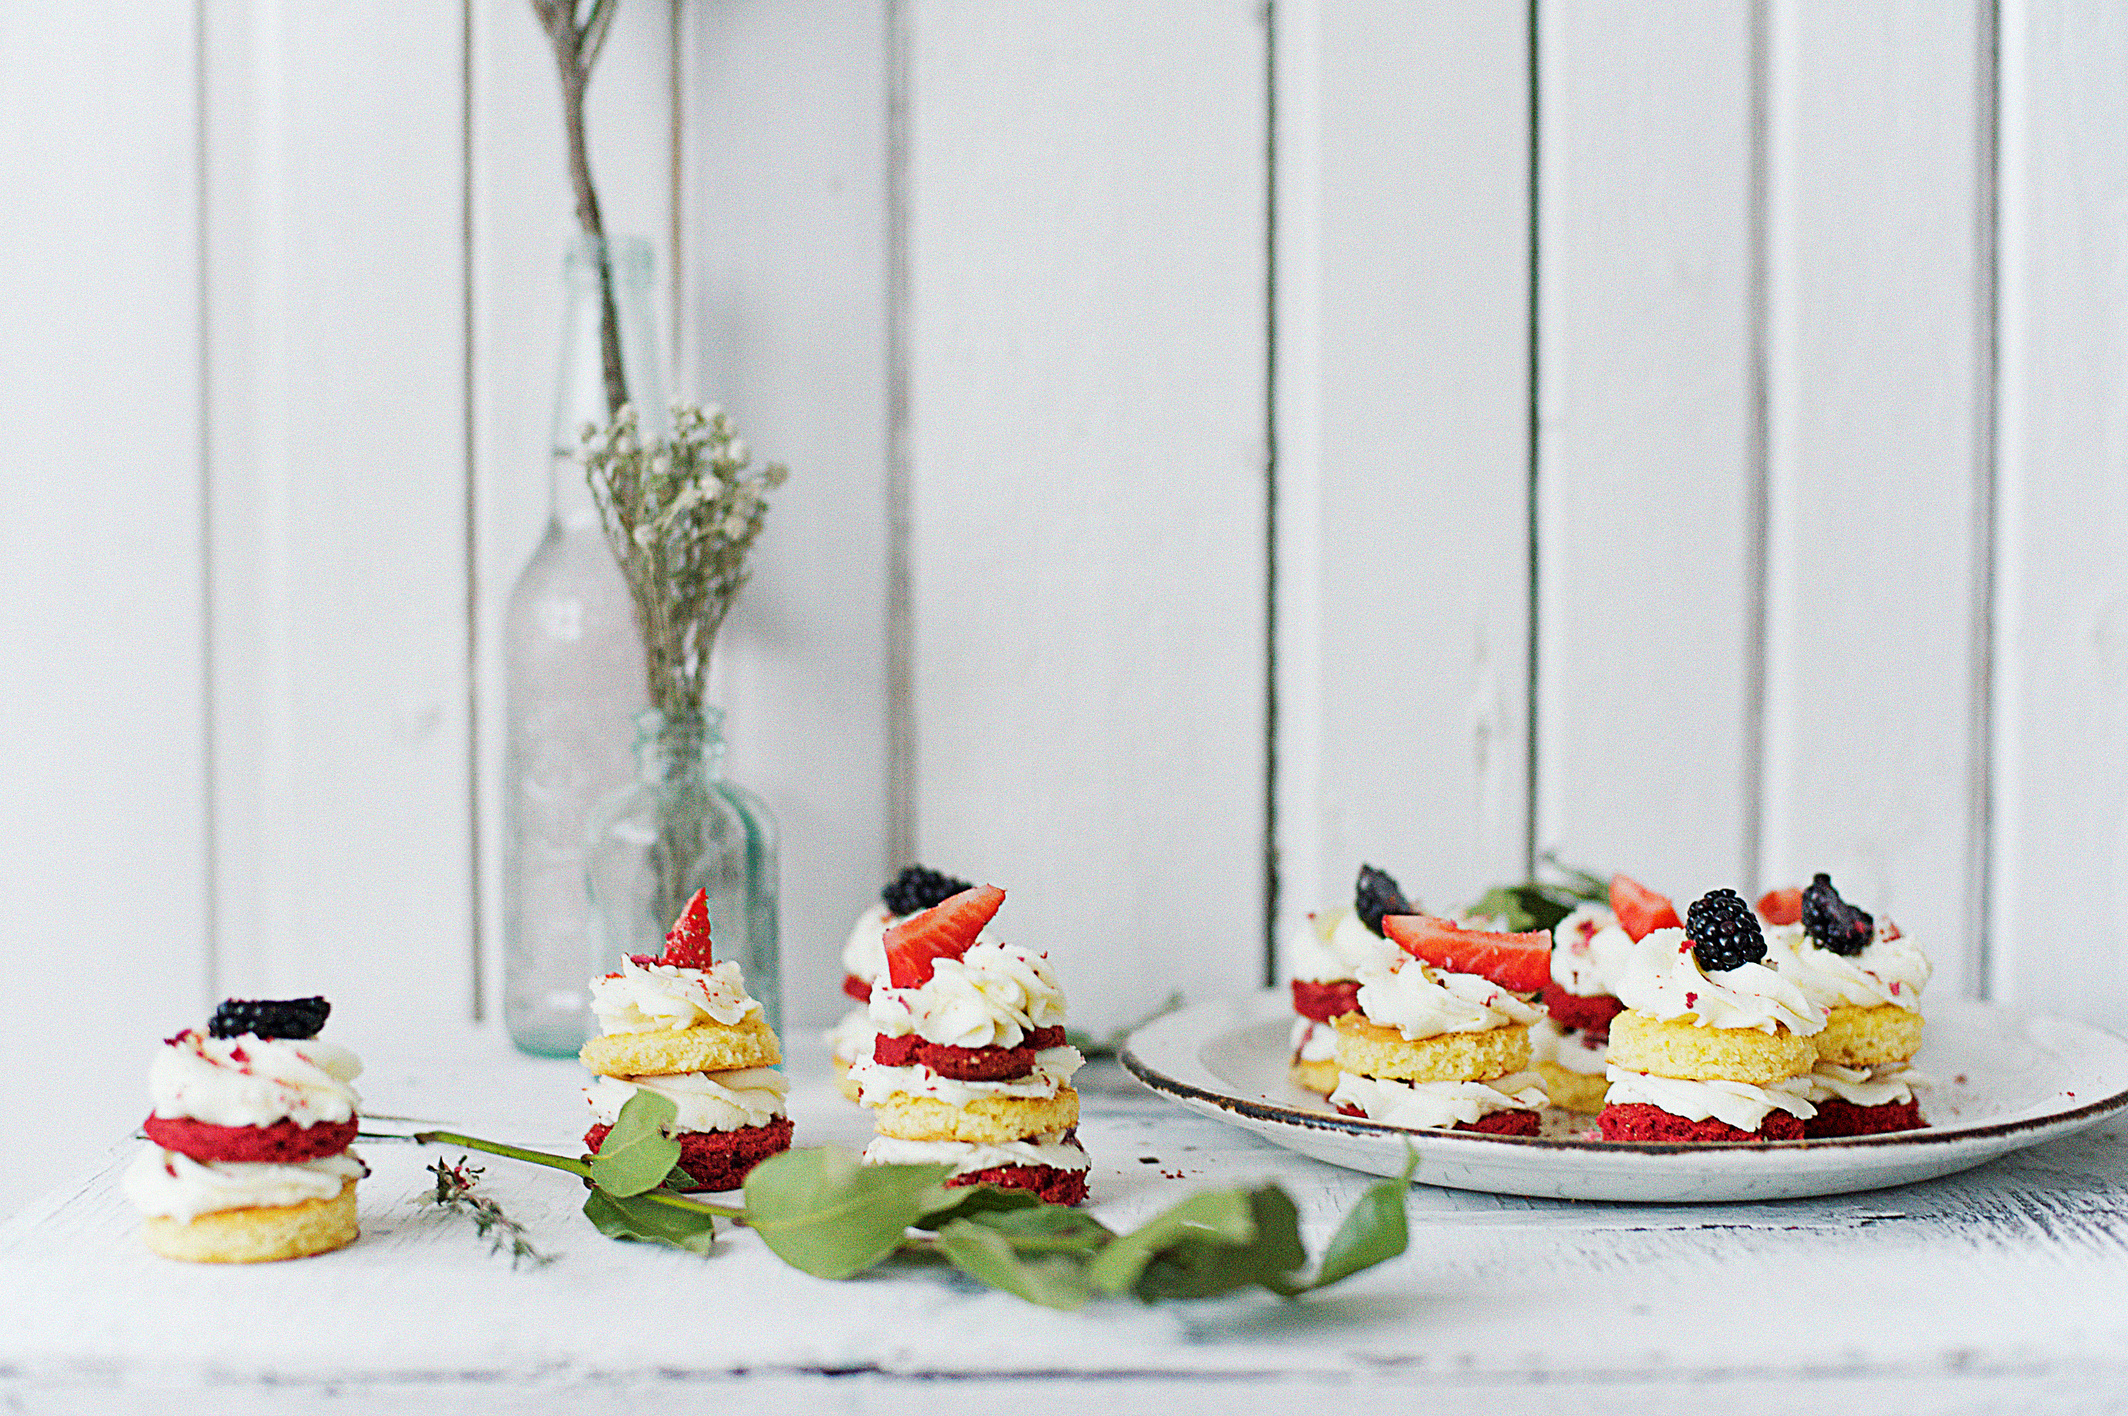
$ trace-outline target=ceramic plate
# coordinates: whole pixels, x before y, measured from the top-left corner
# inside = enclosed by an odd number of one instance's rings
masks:
[[[1608,1143],[1588,1138],[1555,1112],[1541,1137],[1504,1137],[1408,1128],[1341,1116],[1287,1078],[1290,997],[1280,988],[1244,1000],[1193,1005],[1136,1030],[1122,1056],[1125,1067],[1154,1091],[1290,1149],[1350,1169],[1388,1176],[1402,1169],[1407,1141],[1419,1154],[1418,1180],[1442,1186],[1534,1197],[1671,1203],[1745,1201],[1840,1193],[1902,1184],[1965,1170],[2000,1155],[2089,1127],[2128,1106],[2128,1042],[2086,1024],[1963,1000],[1930,1002],[1925,1043],[1914,1064],[1935,1083],[1920,1094],[1927,1130],[1835,1140],[1720,1144]]]

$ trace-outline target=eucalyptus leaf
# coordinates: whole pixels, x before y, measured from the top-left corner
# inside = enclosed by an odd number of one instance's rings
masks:
[[[1418,1154],[1406,1143],[1407,1159],[1400,1176],[1368,1185],[1342,1222],[1325,1250],[1318,1272],[1309,1287],[1319,1290],[1404,1253],[1408,1244],[1407,1203],[1411,1178],[1418,1164]]]
[[[920,1219],[944,1209],[943,1181],[952,1173],[949,1165],[863,1165],[856,1153],[834,1147],[787,1151],[760,1163],[749,1174],[744,1186],[747,1221],[773,1252],[792,1266],[820,1278],[845,1279],[874,1267],[904,1244],[908,1229]]]
[[[677,1120],[677,1106],[672,1100],[641,1088],[625,1103],[591,1163],[591,1178],[599,1188],[618,1198],[628,1198],[659,1187],[671,1173],[681,1154],[681,1145],[664,1132]]]
[[[1142,1302],[1219,1296],[1254,1284],[1289,1297],[1303,1290],[1294,1275],[1308,1262],[1299,1234],[1297,1210],[1284,1191],[1273,1184],[1246,1193],[1252,1232],[1246,1241],[1233,1242],[1211,1231],[1191,1231],[1153,1254],[1131,1289]]]
[[[664,1205],[641,1196],[618,1196],[595,1187],[587,1197],[582,1211],[601,1233],[616,1239],[656,1243],[706,1256],[713,1246],[715,1234],[713,1215]]]
[[[1020,1249],[1068,1250],[1093,1254],[1115,1238],[1114,1232],[1093,1216],[1068,1206],[1044,1204],[1034,1208],[980,1213],[965,1221],[997,1232]]]
[[[1088,1277],[1096,1291],[1115,1296],[1131,1289],[1155,1254],[1189,1237],[1207,1238],[1228,1245],[1246,1243],[1255,1237],[1255,1223],[1248,1192],[1236,1189],[1209,1191],[1188,1198],[1108,1245],[1089,1268]]]
[[[943,1207],[921,1216],[913,1225],[917,1228],[936,1232],[954,1220],[987,1213],[1021,1211],[1040,1207],[1045,1203],[1031,1191],[985,1183],[954,1188],[945,1192],[951,1198]]]
[[[1038,1305],[1064,1311],[1077,1310],[1091,1297],[1083,1258],[1067,1254],[1049,1254],[1031,1258],[1018,1253],[1008,1239],[993,1228],[968,1220],[957,1220],[947,1224],[937,1237],[937,1247],[954,1265],[984,1283]]]

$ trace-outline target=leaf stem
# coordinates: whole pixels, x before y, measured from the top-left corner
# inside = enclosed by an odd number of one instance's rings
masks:
[[[706,1213],[738,1222],[744,1222],[747,1217],[745,1208],[714,1204],[661,1188],[639,1194],[636,1198],[648,1200],[677,1209]]]
[[[588,1165],[581,1160],[485,1140],[447,1131],[428,1131],[415,1134],[411,1139],[420,1144],[441,1144],[466,1148],[568,1172],[589,1179],[591,1171]]]

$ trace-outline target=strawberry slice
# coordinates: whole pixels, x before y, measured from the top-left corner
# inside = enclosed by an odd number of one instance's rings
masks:
[[[1615,874],[1610,882],[1609,904],[1621,927],[1636,943],[1658,928],[1683,928],[1683,922],[1670,900],[1622,874]]]
[[[1759,897],[1756,903],[1757,912],[1770,924],[1777,926],[1791,925],[1800,921],[1802,908],[1802,892],[1800,888],[1789,887],[1771,890]]]
[[[1006,893],[998,887],[986,885],[965,890],[887,930],[884,939],[890,986],[901,989],[920,986],[933,976],[933,961],[939,958],[960,958],[975,941],[980,932],[999,911]]]
[[[710,969],[713,965],[710,917],[704,889],[698,889],[686,905],[666,937],[666,946],[661,962],[669,965],[704,970]]]
[[[1425,915],[1384,916],[1384,934],[1413,956],[1444,971],[1478,975],[1515,992],[1536,992],[1550,982],[1551,933],[1541,930],[1519,933],[1498,933],[1460,928],[1450,921]]]

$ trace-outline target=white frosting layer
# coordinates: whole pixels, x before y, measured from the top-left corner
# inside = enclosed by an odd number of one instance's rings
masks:
[[[338,1196],[345,1181],[365,1176],[367,1169],[352,1151],[308,1161],[288,1164],[223,1162],[203,1163],[151,1144],[144,1148],[122,1177],[122,1191],[143,1215],[165,1217],[188,1223],[201,1214],[256,1207],[283,1206]]]
[[[1332,949],[1330,942],[1340,919],[1352,914],[1348,907],[1309,914],[1293,932],[1280,957],[1288,978],[1308,982],[1332,982],[1348,980],[1351,976],[1347,967]]]
[[[860,1101],[875,1105],[895,1093],[934,1098],[954,1106],[963,1106],[981,1097],[1053,1098],[1084,1063],[1084,1057],[1072,1046],[1059,1046],[1034,1053],[1034,1070],[1026,1077],[997,1081],[967,1081],[945,1077],[923,1065],[886,1067],[867,1057],[852,1065],[849,1075],[860,1087]]]
[[[875,901],[856,921],[841,952],[841,961],[844,973],[870,982],[887,972],[883,940],[884,934],[894,921],[883,903]]]
[[[1018,1046],[1031,1030],[1064,1025],[1067,1005],[1045,955],[1023,947],[979,939],[960,959],[936,958],[931,979],[915,988],[874,987],[869,1007],[876,1034],[895,1037],[911,1034],[938,1045],[970,1048]]]
[[[1605,1072],[1608,1047],[1606,1042],[1594,1042],[1581,1030],[1568,1031],[1547,1017],[1532,1026],[1530,1032],[1531,1062],[1549,1062],[1569,1072],[1586,1076],[1600,1075]]]
[[[1843,1005],[1866,1007],[1889,1005],[1914,1010],[1932,974],[1932,966],[1921,949],[1887,922],[1879,926],[1875,939],[1855,956],[1844,956],[1822,948],[1804,932],[1800,924],[1768,930],[1768,962],[1815,1004],[1827,1009]]]
[[[749,1014],[761,1012],[761,1004],[746,993],[742,970],[736,961],[721,961],[707,971],[666,964],[641,965],[627,958],[619,972],[591,980],[592,1006],[605,1034],[636,1033],[699,1026],[712,1021],[729,1027],[738,1023]]]
[[[1754,1029],[1771,1034],[1781,1025],[1800,1035],[1813,1034],[1823,1029],[1826,1010],[1812,1003],[1795,984],[1761,963],[1750,963],[1711,975],[1701,970],[1684,929],[1668,928],[1653,931],[1633,946],[1622,975],[1613,980],[1615,994],[1626,1006],[1668,1021],[1692,1015],[1698,1026],[1725,1029]]]
[[[1614,981],[1624,973],[1633,949],[1633,941],[1618,924],[1611,910],[1599,904],[1581,904],[1555,928],[1551,965],[1552,979],[1565,991],[1581,998],[1614,994]]]
[[[1838,1098],[1858,1106],[1873,1106],[1912,1101],[1915,1087],[1926,1087],[1932,1083],[1926,1075],[1903,1063],[1888,1064],[1872,1068],[1852,1068],[1821,1061],[1807,1079],[1809,1086],[1808,1098],[1815,1104]]]
[[[876,1034],[867,1007],[860,1006],[850,1010],[831,1028],[822,1034],[834,1058],[846,1064],[853,1064],[870,1054]]]
[[[601,1076],[583,1091],[596,1123],[614,1125],[623,1106],[641,1089],[667,1098],[678,1107],[671,1133],[700,1133],[728,1131],[766,1124],[784,1115],[789,1082],[783,1073],[773,1068],[751,1068],[709,1073],[691,1073],[622,1079]]]
[[[251,1034],[219,1039],[189,1029],[159,1048],[150,1066],[149,1083],[154,1115],[168,1119],[189,1118],[221,1126],[266,1126],[286,1118],[304,1129],[321,1122],[338,1123],[352,1119],[361,1101],[349,1082],[363,1071],[359,1060],[346,1049],[315,1039],[262,1039]]]
[[[1608,1083],[1605,1104],[1650,1104],[1681,1118],[1697,1121],[1712,1117],[1743,1131],[1756,1131],[1770,1111],[1780,1109],[1805,1120],[1817,1113],[1809,1098],[1811,1079],[1808,1074],[1762,1085],[1726,1080],[1681,1080],[1652,1075],[1613,1066],[1606,1069]]]
[[[1304,1017],[1297,1017],[1289,1033],[1289,1051],[1296,1060],[1313,1062],[1331,1060],[1335,1055],[1336,1030],[1330,1025]]]
[[[1482,1032],[1520,1023],[1532,1023],[1545,1016],[1541,1008],[1482,976],[1443,972],[1398,951],[1399,964],[1392,968],[1363,968],[1359,973],[1358,1003],[1366,1019],[1379,1025],[1396,1028],[1407,1041],[1454,1032]]]
[[[1356,1106],[1370,1119],[1394,1125],[1418,1128],[1443,1128],[1474,1123],[1487,1114],[1508,1109],[1541,1110],[1549,1101],[1540,1077],[1527,1070],[1488,1081],[1410,1082],[1341,1073],[1338,1086],[1327,1098],[1333,1106]]]
[[[942,1141],[918,1141],[878,1136],[865,1147],[862,1158],[867,1164],[952,1164],[954,1176],[1005,1166],[1044,1166],[1066,1171],[1089,1170],[1091,1160],[1078,1141],[1059,1131],[1007,1142],[985,1143]]]

